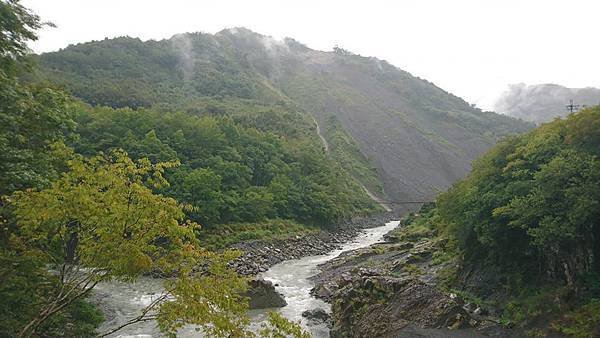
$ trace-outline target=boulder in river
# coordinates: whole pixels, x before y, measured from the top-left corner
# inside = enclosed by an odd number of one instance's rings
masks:
[[[287,304],[282,294],[276,291],[275,288],[271,282],[261,278],[250,280],[248,290],[245,295],[245,296],[249,297],[249,303],[250,309],[257,309],[274,308],[286,306]]]
[[[321,308],[316,308],[311,310],[307,310],[302,313],[302,317],[304,317],[308,319],[311,323],[317,324],[324,323],[328,323],[330,320],[330,315],[328,312]]]

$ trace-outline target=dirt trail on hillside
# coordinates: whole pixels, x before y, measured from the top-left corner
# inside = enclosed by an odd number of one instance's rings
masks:
[[[385,203],[386,202],[376,196],[372,193],[359,181],[360,184],[365,192],[369,197],[375,201],[380,204],[380,206],[384,208],[387,212],[391,212],[392,210],[389,205]]]
[[[362,188],[369,197],[376,202],[383,208],[388,212],[392,211],[392,210],[389,205],[384,202],[386,201],[384,201],[375,195],[364,186],[359,180],[355,178],[357,182],[361,185]],[[314,122],[316,126],[317,135],[318,135],[321,140],[324,147],[326,153],[328,153],[330,148],[328,143],[327,141],[321,132],[321,130],[320,126],[318,122],[314,116],[310,116]]]
[[[314,122],[316,126],[316,130],[318,135],[322,142],[326,152],[329,152],[329,145],[327,141],[323,135],[322,135],[319,123],[318,122],[313,115],[311,117]]]

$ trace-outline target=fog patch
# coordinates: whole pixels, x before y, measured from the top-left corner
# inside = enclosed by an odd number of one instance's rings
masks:
[[[193,43],[189,35],[190,34],[177,34],[172,37],[171,41],[173,45],[174,50],[178,53],[180,64],[184,79],[184,81],[189,81],[193,74],[194,66],[195,62],[193,54]]]
[[[268,55],[272,57],[276,57],[283,53],[289,52],[289,46],[284,42],[286,41],[276,39],[270,36],[261,36],[259,40],[268,54]]]
[[[550,121],[555,118],[567,116],[570,112],[566,107],[572,99],[581,109],[585,106],[592,106],[600,104],[600,89],[591,87],[583,88],[569,88],[555,84],[545,84],[529,85],[522,83],[510,85],[501,95],[494,105],[495,111],[528,121],[539,123]]]

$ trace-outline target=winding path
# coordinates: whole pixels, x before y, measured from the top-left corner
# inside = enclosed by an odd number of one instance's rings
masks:
[[[329,145],[327,141],[321,132],[320,126],[314,116],[311,116],[311,117],[314,122],[316,126],[317,135],[318,135],[322,142],[325,150],[327,152],[329,152]]]
[[[357,182],[361,185],[362,188],[369,197],[376,202],[383,208],[388,212],[392,211],[391,207],[387,204],[381,199],[367,189],[365,185],[357,179],[355,178]],[[330,148],[328,143],[327,141],[321,132],[321,129],[319,124],[315,117],[312,114],[311,117],[314,122],[316,126],[317,135],[318,135],[321,140],[324,147],[326,153],[328,153]]]
[[[392,210],[388,204],[387,204],[382,200],[378,197],[372,193],[359,181],[359,183],[367,195],[376,202],[388,212],[391,212]]]

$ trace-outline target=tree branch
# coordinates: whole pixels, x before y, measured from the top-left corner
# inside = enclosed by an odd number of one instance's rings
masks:
[[[161,296],[156,299],[145,308],[142,311],[139,315],[122,324],[115,328],[101,334],[97,337],[104,337],[111,334],[116,332],[126,327],[136,323],[148,321],[157,319],[157,315],[151,315],[147,316],[148,312],[149,312],[154,308],[165,300],[169,296],[171,292],[169,290],[168,292],[164,292]]]

